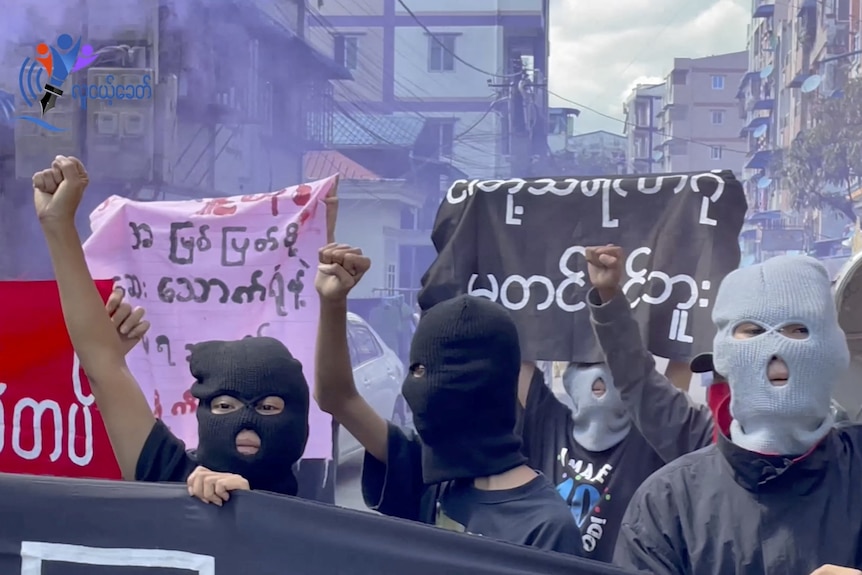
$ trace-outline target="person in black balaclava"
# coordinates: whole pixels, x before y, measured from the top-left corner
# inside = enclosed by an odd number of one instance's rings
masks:
[[[89,271],[75,224],[75,216],[89,181],[84,165],[75,158],[58,156],[50,167],[33,175],[34,203],[50,252],[66,327],[81,366],[87,376],[123,479],[154,482],[188,482],[190,492],[218,505],[228,498],[229,489],[254,488],[295,495],[297,487],[290,468],[303,453],[308,434],[309,392],[299,364],[282,344],[271,338],[252,338],[231,342],[210,342],[196,347],[191,362],[196,379],[193,394],[202,400],[197,413],[200,426],[200,454],[188,454],[185,445],[155,416],[149,402],[160,398],[145,396],[124,358],[148,329],[142,307],[132,308],[116,291],[105,306]]]
[[[196,381],[190,391],[200,402],[197,414],[199,429],[199,443],[196,455],[197,463],[213,471],[237,474],[247,479],[251,488],[295,495],[297,491],[297,483],[292,468],[303,454],[308,436],[309,391],[300,364],[280,341],[267,337],[255,337],[236,341],[213,341],[197,344],[191,351],[190,370]]]
[[[319,405],[360,441],[367,450],[361,483],[366,504],[381,513],[519,544],[578,555],[580,533],[566,504],[543,475],[528,467],[515,431],[520,350],[516,326],[504,307],[485,299],[465,295],[437,304],[420,319],[410,348],[409,370],[401,392],[412,411],[417,433],[384,421],[357,392],[353,379],[346,333],[347,295],[371,264],[359,249],[333,244],[322,249],[315,285],[322,301],[315,361],[316,378],[315,397]]]
[[[308,436],[309,391],[301,365],[280,341],[270,337],[250,337],[236,341],[211,341],[199,343],[191,349],[190,370],[196,381],[191,388],[191,394],[200,401],[197,411],[199,443],[196,451],[187,454],[181,441],[173,435],[161,421],[157,421],[141,452],[137,468],[137,481],[187,481],[190,493],[207,502],[219,505],[230,498],[227,492],[246,489],[264,490],[289,495],[297,495],[297,481],[292,469],[304,452]]]

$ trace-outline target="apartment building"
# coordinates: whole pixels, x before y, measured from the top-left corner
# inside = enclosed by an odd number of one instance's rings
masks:
[[[744,122],[739,116],[736,89],[748,68],[748,52],[742,51],[699,58],[675,58],[672,69],[666,79],[664,100],[658,113],[659,139],[653,149],[661,154],[659,164],[662,172],[684,172],[717,169],[736,169],[744,160],[746,153],[739,141],[739,134]]]
[[[741,134],[748,152],[742,167],[750,209],[750,217],[743,235],[744,244],[757,259],[776,253],[811,249],[815,242],[825,239],[840,239],[848,223],[842,215],[830,210],[795,210],[788,183],[779,178],[776,169],[780,163],[781,151],[788,148],[800,132],[811,126],[811,104],[818,98],[841,97],[841,88],[848,78],[859,73],[862,18],[862,0],[801,0],[791,3],[774,0],[752,0],[752,15],[748,44],[749,67],[740,84],[737,95],[744,124]]]
[[[338,223],[342,240],[360,242],[376,263],[356,297],[370,298],[395,291],[416,293],[421,277],[437,254],[430,242],[430,232],[443,192],[452,180],[463,177],[488,178],[513,176],[512,164],[530,151],[513,148],[510,128],[540,131],[542,153],[547,150],[547,97],[544,89],[527,90],[524,104],[515,106],[510,98],[514,75],[522,65],[533,82],[541,85],[548,59],[548,0],[321,0],[315,9],[320,15],[309,19],[308,39],[320,50],[331,55],[352,72],[353,79],[335,83],[335,141],[341,125],[354,136],[337,151],[355,168],[357,163],[367,170],[365,182],[350,199],[354,213],[364,215]],[[338,194],[346,201],[350,184],[344,180]],[[397,194],[391,188],[396,181],[404,182]],[[418,203],[410,195],[421,193]],[[519,137],[521,145],[530,138]]]
[[[642,174],[657,173],[662,171],[662,151],[654,149],[663,142],[658,114],[662,108],[662,104],[666,91],[665,83],[638,85],[633,89],[623,105],[623,111],[625,118],[625,124],[623,133],[627,140],[626,152],[627,164],[626,172],[632,174]],[[668,143],[668,148],[675,152],[679,151],[672,143]]]
[[[623,173],[627,164],[626,157],[629,142],[625,136],[601,130],[580,134],[576,134],[568,138],[567,150],[579,155],[602,158],[604,164],[609,166],[615,164],[620,167],[612,173]]]

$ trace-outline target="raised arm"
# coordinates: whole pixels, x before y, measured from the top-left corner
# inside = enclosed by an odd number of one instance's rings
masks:
[[[155,420],[144,395],[126,365],[125,355],[130,348],[121,338],[117,330],[127,318],[118,319],[119,325],[115,325],[106,310],[89,272],[74,221],[75,214],[88,181],[87,173],[78,159],[58,156],[50,168],[33,175],[34,203],[48,246],[59,291],[65,323],[75,351],[88,378],[124,479],[134,480],[137,461]]]
[[[652,355],[646,348],[640,336],[640,330],[629,303],[619,287],[624,258],[620,247],[604,247],[587,249],[590,279],[594,287],[587,295],[594,330],[604,353],[615,384],[637,427],[649,443],[666,462],[710,444],[713,432],[713,420],[708,407],[695,405],[686,393],[673,386],[666,377],[658,372]]]
[[[314,397],[321,410],[328,413],[360,442],[370,455],[385,465],[388,458],[388,425],[357,391],[353,377],[347,337],[347,295],[370,267],[371,261],[362,255],[361,250],[338,244],[329,244],[320,250],[318,271],[315,286],[320,296],[320,314],[315,354],[315,382]]]

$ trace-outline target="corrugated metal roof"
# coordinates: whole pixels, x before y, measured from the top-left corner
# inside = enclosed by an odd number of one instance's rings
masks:
[[[303,180],[308,181],[322,179],[337,173],[342,179],[349,180],[378,181],[383,179],[360,164],[334,150],[307,152],[303,158]]]
[[[412,148],[419,136],[426,122],[423,118],[412,116],[400,116],[360,113],[352,113],[348,114],[336,112],[333,117],[333,132],[332,147],[397,147]]]

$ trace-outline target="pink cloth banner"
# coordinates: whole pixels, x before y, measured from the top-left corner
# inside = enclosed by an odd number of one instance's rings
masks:
[[[125,290],[127,302],[144,307],[152,326],[147,337],[128,355],[128,363],[157,415],[191,448],[197,445],[196,402],[188,392],[193,381],[188,365],[189,349],[195,343],[208,340],[231,340],[262,334],[280,339],[301,363],[310,387],[314,383],[313,362],[319,304],[313,284],[319,250],[327,241],[326,197],[334,189],[337,176],[271,193],[200,200],[141,202],[112,195],[90,215],[92,235],[83,246],[93,278],[111,279]],[[331,419],[312,402],[309,419],[310,437],[304,458],[332,458]]]

